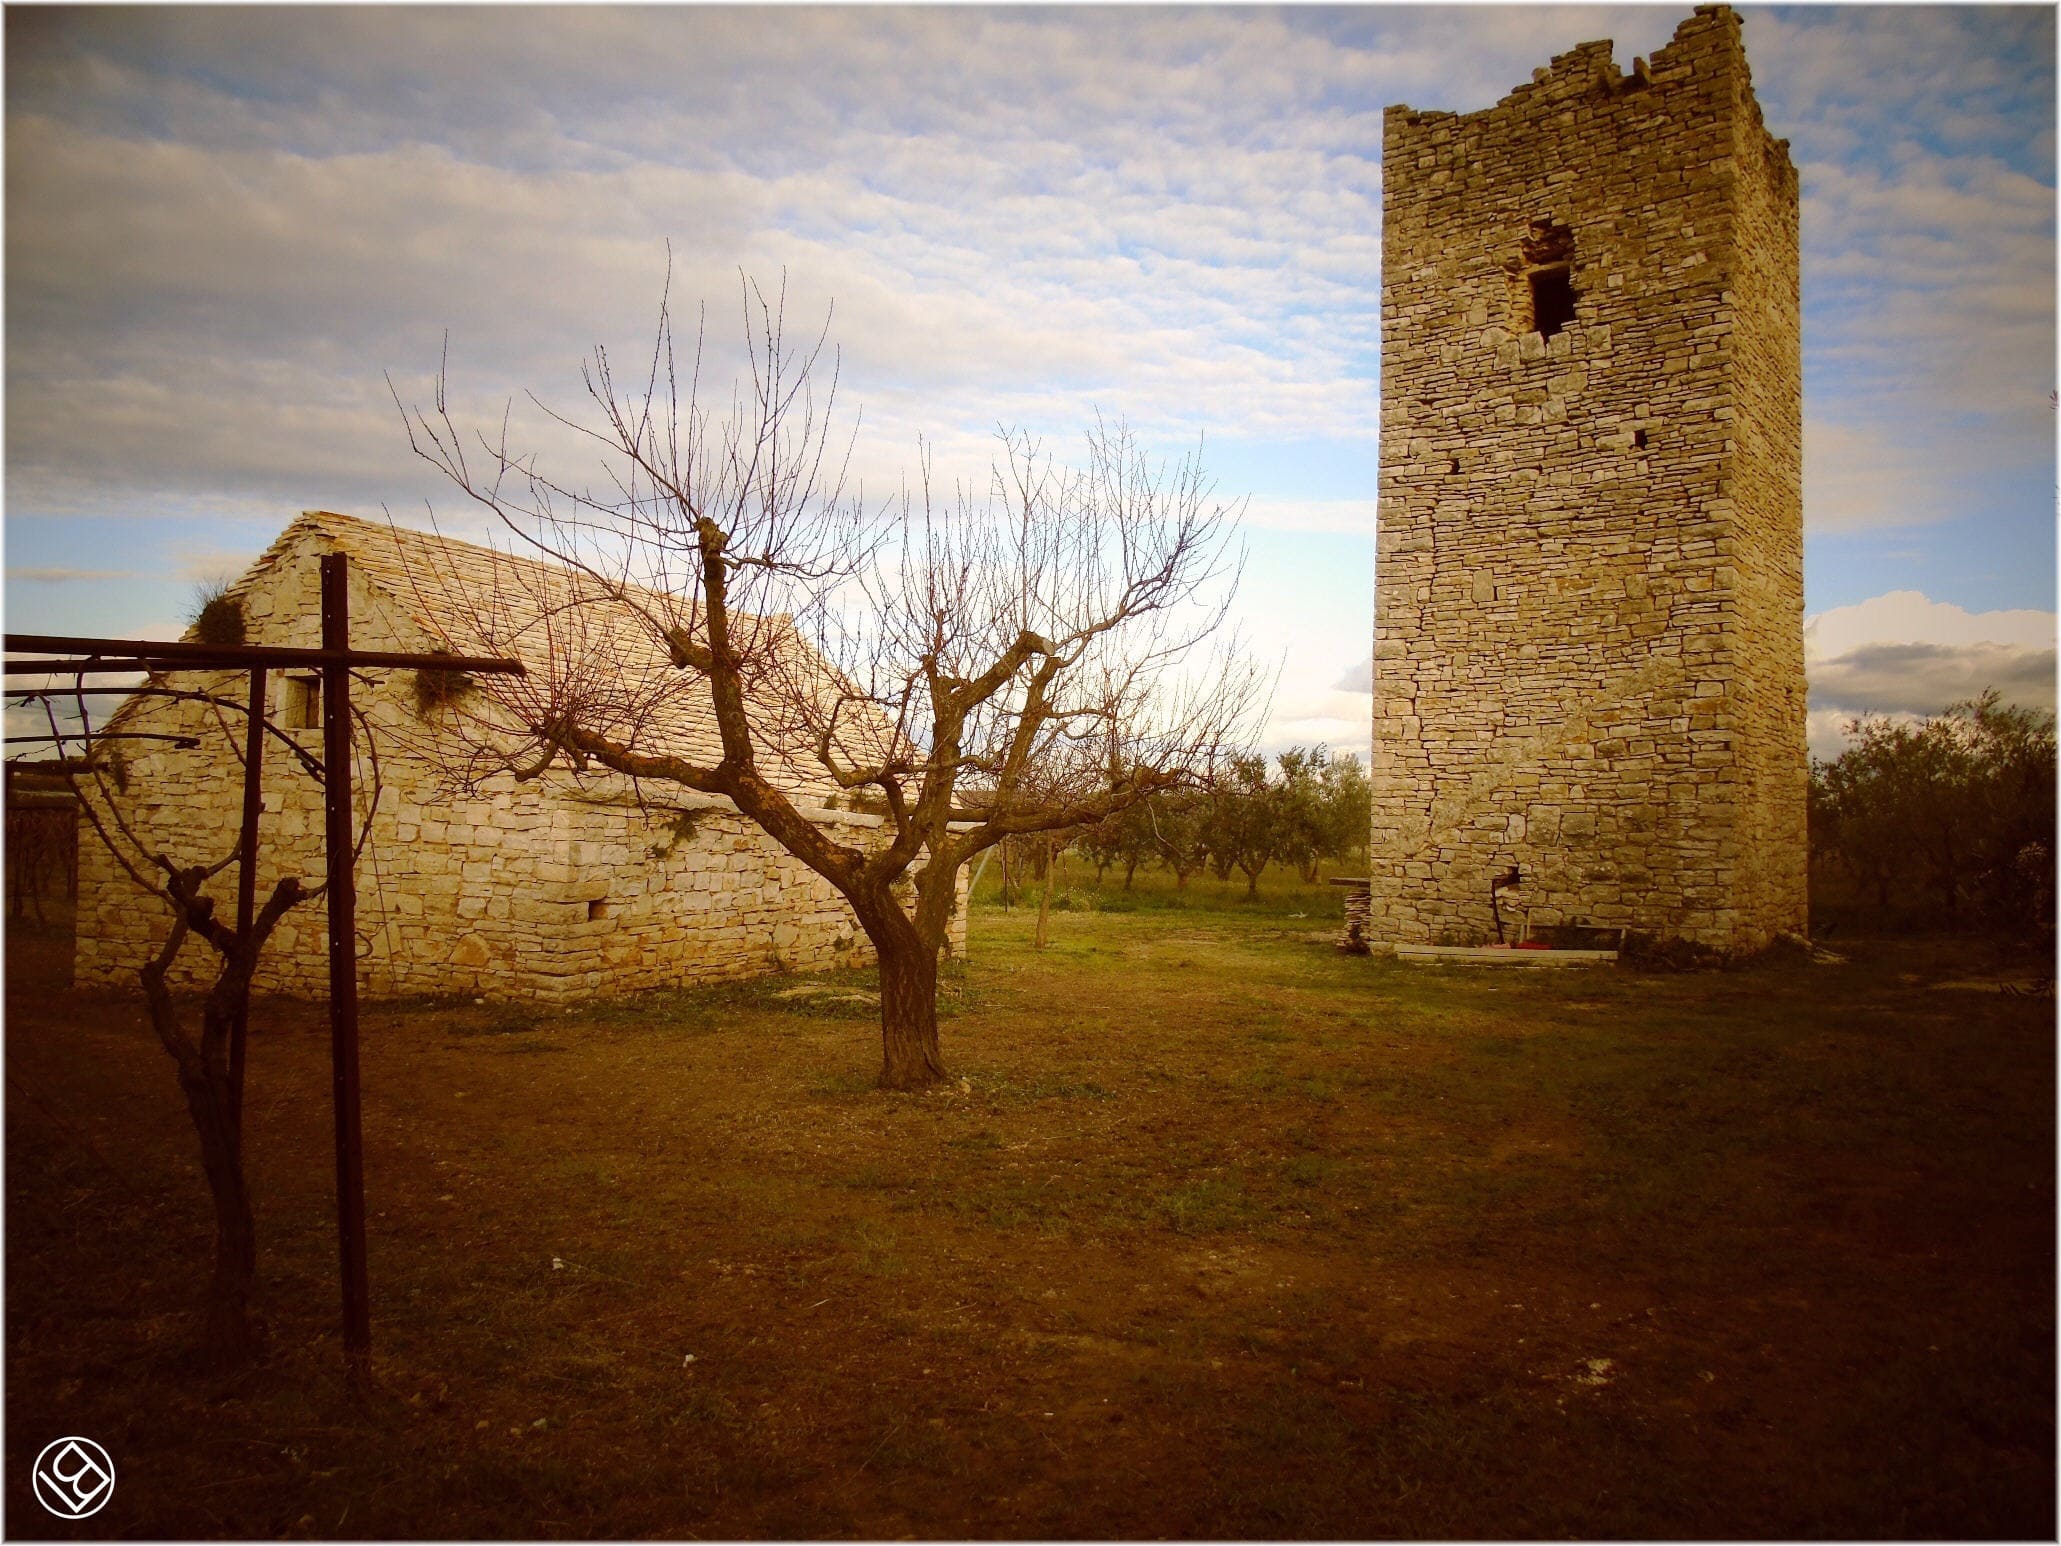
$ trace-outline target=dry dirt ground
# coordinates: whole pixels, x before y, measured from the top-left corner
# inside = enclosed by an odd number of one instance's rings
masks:
[[[319,1009],[262,1004],[250,1051],[249,1152],[258,1195],[266,1366],[227,1387],[196,1376],[188,1356],[210,1236],[192,1132],[136,999],[58,987],[49,940],[19,935],[7,965],[7,1528],[14,1537],[741,1537],[2052,1536],[2054,1531],[2054,1000],[1993,990],[2040,972],[1964,944],[1853,945],[1853,964],[1669,976],[1617,971],[1487,973],[1341,958],[1294,918],[1226,912],[1054,913],[1050,949],[1033,951],[1028,914],[982,910],[946,996],[945,1055],[964,1083],[920,1098],[879,1094],[866,978],[777,981],[545,1013],[470,1002],[367,1006],[363,1074],[378,1392],[354,1404],[338,1360],[327,1049]],[[113,1503],[85,1525],[59,1526],[28,1495],[32,1457],[66,1433],[105,1444],[120,1471]]]

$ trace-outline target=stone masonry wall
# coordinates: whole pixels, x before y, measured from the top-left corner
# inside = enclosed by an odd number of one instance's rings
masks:
[[[589,997],[765,973],[868,963],[873,952],[843,898],[722,799],[681,790],[661,797],[669,808],[640,810],[621,786],[553,775],[522,785],[500,774],[476,796],[451,796],[419,751],[436,733],[417,705],[411,671],[374,672],[352,697],[372,717],[382,793],[357,878],[362,991],[375,995],[460,992],[501,999]],[[233,850],[241,808],[241,715],[233,715],[234,747],[203,706],[139,703],[129,728],[200,734],[201,751],[127,742],[126,791],[117,796],[125,817],[179,863],[212,862]],[[90,831],[81,835],[76,981],[127,986],[167,934],[169,911],[137,890]],[[276,738],[268,748],[260,836],[259,899],[287,872],[317,884],[323,877],[321,792]],[[310,536],[238,587],[254,643],[319,644],[318,537]],[[326,991],[326,915],[320,899],[291,911],[263,953],[260,989],[316,994]],[[352,567],[352,642],[363,649],[429,649],[397,604]],[[186,944],[175,979],[191,985],[213,974],[212,951],[195,939]],[[877,816],[821,811],[840,839],[863,842],[880,827]],[[243,699],[245,677],[181,673],[173,686],[220,685],[226,698]],[[353,780],[361,795],[371,784],[374,760],[360,744]],[[964,872],[951,947],[965,950]],[[319,728],[285,733],[319,759]],[[272,680],[274,715],[284,715],[292,685]],[[233,870],[210,889],[233,906]]]
[[[1523,882],[1502,904],[1536,923],[1622,927],[1743,952],[1805,925],[1797,180],[1784,143],[1768,137],[1754,103],[1737,18],[1724,6],[1700,6],[1650,63],[1621,74],[1605,41],[1564,53],[1492,109],[1468,115],[1389,108],[1385,120],[1382,423],[1376,624],[1372,938],[1471,945],[1494,938],[1489,883],[1515,866]],[[1555,273],[1573,315],[1554,331]]]
[[[1744,795],[1741,893],[1758,912],[1751,925],[1761,934],[1806,930],[1808,773],[1801,524],[1802,432],[1800,277],[1797,175],[1782,144],[1767,134],[1743,64],[1733,78],[1738,241],[1733,374],[1735,396],[1733,486],[1738,512],[1733,586],[1740,615],[1738,666],[1733,688],[1739,785]]]

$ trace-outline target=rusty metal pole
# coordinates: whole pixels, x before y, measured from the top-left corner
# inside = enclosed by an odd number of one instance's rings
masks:
[[[239,839],[237,933],[242,947],[248,949],[255,916],[257,830],[262,803],[262,762],[268,673],[261,667],[253,667],[250,674],[242,817]],[[233,1135],[240,1153],[241,1147],[246,1042],[249,1010],[250,985],[247,981],[230,1030],[229,1052]]]
[[[323,667],[322,705],[324,754],[325,828],[333,1080],[344,1348],[352,1377],[362,1385],[369,1380],[370,1329],[364,1205],[358,1040],[349,666],[336,664]],[[325,650],[348,650],[348,569],[346,556],[334,553],[320,559],[322,636]]]

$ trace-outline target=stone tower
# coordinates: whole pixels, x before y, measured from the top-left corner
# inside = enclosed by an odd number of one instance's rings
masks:
[[[1383,942],[1477,944],[1495,939],[1491,884],[1519,872],[1500,900],[1540,925],[1589,923],[1745,953],[1806,924],[1806,747],[1803,667],[1798,182],[1785,144],[1764,130],[1733,11],[1701,4],[1650,62],[1620,73],[1607,40],[1562,54],[1491,109],[1464,115],[1391,106],[1385,114],[1382,353],[1370,938]]]

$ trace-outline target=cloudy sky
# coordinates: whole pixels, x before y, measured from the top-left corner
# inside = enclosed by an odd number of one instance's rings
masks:
[[[1621,66],[1663,44],[1688,7],[1192,9],[12,8],[6,10],[6,624],[11,630],[175,636],[199,582],[236,573],[303,507],[412,520],[456,505],[409,454],[385,380],[422,399],[448,334],[455,406],[490,422],[513,393],[574,407],[582,354],[598,341],[624,356],[648,336],[671,244],[675,301],[707,300],[712,337],[733,337],[740,271],[786,289],[791,324],[831,324],[868,489],[892,488],[928,438],[941,472],[979,476],[996,425],[1021,426],[1068,452],[1099,409],[1173,455],[1198,443],[1223,492],[1251,498],[1241,614],[1249,640],[1282,670],[1268,743],[1365,748],[1376,465],[1382,106],[1479,110],[1578,41],[1614,37]],[[1993,683],[2021,701],[2053,703],[2055,536],[2054,10],[2044,7],[1742,7],[1748,50],[1769,124],[1788,139],[1803,176],[1807,565],[1814,748],[1833,751],[1839,721],[1858,710],[1925,711]]]

